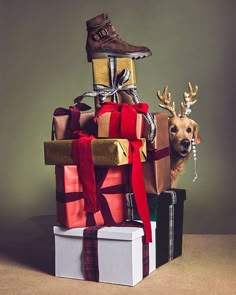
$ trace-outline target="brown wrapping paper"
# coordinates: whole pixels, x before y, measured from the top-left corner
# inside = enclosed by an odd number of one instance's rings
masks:
[[[128,164],[128,159],[129,141],[126,139],[95,139],[92,141],[92,145],[93,161],[95,166],[118,166]],[[44,142],[44,149],[45,165],[74,165],[72,157],[72,140],[56,140],[54,141],[48,141]],[[143,144],[140,150],[140,156],[142,162],[146,161],[146,157],[147,153],[146,148],[146,140],[142,139]]]
[[[167,156],[159,160],[153,161],[148,161],[142,164],[143,166],[143,170],[145,182],[146,190],[147,193],[153,193],[158,194],[170,188],[171,187],[170,166],[170,156]],[[158,150],[161,150],[169,146],[168,118],[168,115],[164,113],[153,113],[154,120],[156,124],[157,128],[157,134],[153,143],[151,145],[149,142],[149,148],[151,147]],[[143,138],[145,135],[148,131],[148,125],[149,124],[145,123],[144,127],[144,131]]]
[[[96,84],[101,84],[105,86],[111,86],[109,74],[109,67],[108,60],[109,59],[106,58],[102,59],[93,59],[92,61],[93,77],[93,83]],[[126,83],[122,84],[125,86],[136,85],[136,77],[135,64],[133,59],[129,58],[116,58],[117,64],[117,70],[116,74],[119,75],[124,69],[128,69],[129,70],[131,74],[129,79]],[[118,94],[118,101],[115,102],[122,103],[133,104],[132,98],[124,91],[119,91]],[[101,106],[98,96],[95,99],[95,110],[97,111]],[[112,101],[112,97],[107,97],[106,102]]]
[[[58,116],[53,116],[53,131],[55,139],[59,140],[66,139],[71,139],[72,137],[71,131],[69,125],[69,115],[60,115]],[[96,135],[97,133],[97,127],[94,121],[93,122],[94,117],[94,113],[92,112],[89,112],[85,113],[81,113],[80,116],[80,128],[90,134],[92,134]]]
[[[111,112],[107,112],[103,114],[99,116],[98,116],[97,120],[98,130],[98,136],[96,137],[109,137],[110,119],[112,114]],[[136,134],[137,138],[141,138],[142,132],[143,115],[141,114],[137,114],[136,129]],[[119,128],[119,126],[116,127]]]

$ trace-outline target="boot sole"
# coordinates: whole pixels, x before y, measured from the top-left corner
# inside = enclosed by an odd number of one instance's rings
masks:
[[[98,51],[87,53],[87,58],[88,62],[92,62],[92,59],[97,59],[113,57],[123,57],[135,59],[142,59],[151,55],[152,55],[152,53],[151,51],[143,52],[127,52],[111,51],[105,50],[103,51]]]

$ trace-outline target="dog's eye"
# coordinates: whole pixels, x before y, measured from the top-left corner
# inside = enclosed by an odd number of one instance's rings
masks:
[[[171,128],[170,126],[170,132],[175,133],[178,131],[177,127],[176,126],[172,126]]]
[[[185,130],[189,133],[191,133],[192,129],[189,127]]]

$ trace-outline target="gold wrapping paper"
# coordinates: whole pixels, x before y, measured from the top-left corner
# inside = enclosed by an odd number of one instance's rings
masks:
[[[129,141],[126,139],[95,139],[92,141],[92,145],[93,161],[95,166],[118,166],[128,164],[128,155]],[[72,140],[56,140],[54,141],[48,141],[44,142],[44,149],[45,165],[74,165],[72,157]],[[140,150],[140,156],[142,162],[146,161],[146,157],[147,153],[146,148],[146,140],[142,139],[143,144]]]
[[[101,58],[103,59],[92,59],[93,80],[94,85],[95,84],[101,84],[105,86],[111,86],[110,84],[109,71],[109,59],[105,58]],[[117,71],[117,75],[118,75],[123,71],[121,70],[127,69],[129,70],[131,74],[129,80],[122,85],[126,86],[131,85],[136,85],[136,76],[134,60],[130,58],[116,58],[117,63],[116,67]]]
[[[153,193],[158,194],[170,188],[171,187],[170,166],[170,156],[167,156],[159,160],[153,161],[148,161],[142,164],[143,166],[143,170],[145,182],[146,190],[147,193]],[[153,149],[161,150],[169,146],[168,115],[165,113],[153,113],[154,118],[157,128],[157,134],[152,144],[149,143],[150,147],[155,148]],[[147,134],[149,128],[147,123],[145,122],[144,128],[144,132],[143,137]]]
[[[69,125],[69,115],[61,115],[57,116],[53,116],[53,129],[54,135],[56,140],[68,139],[72,137],[71,131]],[[80,128],[85,131],[86,131],[91,134],[97,134],[96,125],[93,121],[94,116],[94,112],[87,112],[85,113],[81,113],[80,116]]]
[[[103,114],[99,116],[98,116],[97,120],[98,130],[98,137],[109,137],[109,133],[110,119],[112,114],[111,112],[107,112]],[[142,129],[143,115],[141,114],[137,114],[136,130],[136,134],[137,138],[141,138],[142,133]],[[119,128],[119,126],[116,127]]]
[[[111,86],[110,82],[109,71],[109,67],[108,60],[109,59],[106,58],[102,59],[93,59],[92,61],[93,77],[93,83],[96,84],[101,84],[105,86]],[[128,69],[129,70],[131,74],[129,79],[126,83],[122,84],[125,86],[136,85],[136,79],[135,64],[133,59],[129,58],[116,58],[117,64],[117,75],[119,75],[124,69]],[[124,91],[119,91],[118,94],[118,101],[115,102],[122,103],[133,104],[132,98]],[[100,102],[98,97],[95,97],[95,111],[99,110],[101,106]],[[107,102],[112,101],[112,97],[108,96],[106,99]]]

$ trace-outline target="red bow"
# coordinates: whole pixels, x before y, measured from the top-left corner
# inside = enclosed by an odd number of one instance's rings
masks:
[[[109,136],[113,138],[125,138],[131,140],[139,139],[141,135],[136,133],[137,125],[137,115],[138,113],[142,114],[146,114],[148,110],[148,104],[144,103],[139,103],[130,105],[125,103],[120,104],[111,102],[108,102],[103,104],[102,108],[97,112],[96,118],[107,112],[111,112],[111,116],[109,124]]]

